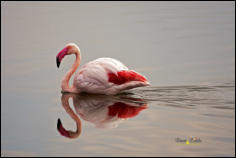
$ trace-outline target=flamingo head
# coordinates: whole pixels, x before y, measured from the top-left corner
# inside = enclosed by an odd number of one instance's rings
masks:
[[[57,128],[59,132],[62,136],[64,136],[68,138],[73,138],[71,139],[79,137],[80,133],[79,134],[78,130],[75,132],[68,130],[65,129],[62,124],[60,120],[61,119],[58,119],[57,126]]]
[[[66,45],[65,48],[64,48],[57,54],[56,58],[57,64],[58,69],[59,67],[61,62],[64,57],[64,56],[68,55],[75,54],[78,52],[79,54],[80,50],[79,47],[74,43],[70,43]]]

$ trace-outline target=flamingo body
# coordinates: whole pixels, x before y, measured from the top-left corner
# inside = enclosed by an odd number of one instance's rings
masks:
[[[109,94],[116,94],[122,90],[129,89],[134,87],[143,86],[147,85],[147,80],[143,77],[137,73],[128,69],[127,67],[117,60],[110,58],[99,58],[95,60],[88,63],[81,67],[81,69],[77,72],[75,77],[74,80],[74,86],[82,92],[92,93]]]
[[[76,125],[76,131],[68,130],[64,128],[60,118],[58,118],[57,127],[59,133],[63,136],[69,138],[74,139],[79,137],[82,131],[82,122],[80,118],[91,123],[95,125],[96,128],[116,128],[122,122],[127,119],[132,118],[136,116],[143,110],[147,109],[148,107],[146,100],[139,98],[135,98],[127,96],[124,97],[120,96],[113,96],[86,94],[81,94],[81,95],[69,93],[66,93],[61,95],[61,101],[62,105],[71,118],[75,121]],[[74,110],[70,107],[69,102],[70,97],[73,102]]]
[[[62,58],[66,55],[71,54],[76,54],[76,60],[71,70],[67,73],[62,82],[62,90],[66,92],[81,93],[81,92],[101,94],[112,95],[119,93],[120,91],[137,87],[146,86],[150,84],[145,77],[138,73],[132,70],[130,70],[123,64],[119,61],[115,59],[111,58],[99,58],[95,60],[89,62],[81,67],[75,75],[72,89],[69,86],[69,80],[71,76],[76,70],[79,65],[80,61],[80,52],[78,47],[74,44],[68,44],[57,56],[57,64],[61,62]],[[73,51],[69,52],[71,48]]]

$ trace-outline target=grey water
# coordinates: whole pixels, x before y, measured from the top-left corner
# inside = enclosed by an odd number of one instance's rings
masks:
[[[3,2],[1,4],[1,126],[1,156],[235,156],[235,2],[100,2]],[[86,94],[78,95],[62,94],[60,87],[62,78],[74,62],[75,56],[69,56],[64,58],[59,70],[56,66],[56,55],[68,42],[74,42],[80,47],[82,58],[81,65],[100,57],[110,57],[118,59],[128,67],[146,76],[152,86],[132,89],[115,96],[92,95]],[[71,138],[72,134],[76,138]]]

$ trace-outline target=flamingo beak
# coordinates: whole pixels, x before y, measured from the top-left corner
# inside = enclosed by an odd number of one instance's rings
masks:
[[[60,65],[60,62],[58,58],[56,58],[57,65],[58,69]]]
[[[70,138],[70,133],[63,127],[61,122],[59,118],[58,117],[57,128],[58,130],[61,135],[66,137]]]
[[[68,49],[66,46],[64,49],[63,49],[57,54],[56,59],[57,67],[59,68],[61,62],[65,55],[67,55]]]

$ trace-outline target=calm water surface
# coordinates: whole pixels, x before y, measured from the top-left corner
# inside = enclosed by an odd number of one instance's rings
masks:
[[[2,21],[1,40],[1,156],[235,156],[235,40],[235,2],[230,2],[1,2],[1,17]],[[85,94],[81,95],[61,94],[60,84],[62,78],[74,61],[75,57],[69,56],[63,60],[59,70],[56,66],[56,55],[68,42],[74,42],[79,45],[82,55],[82,64],[100,57],[112,57],[121,61],[131,69],[134,69],[146,76],[151,83],[151,86],[126,91],[116,96],[91,95]]]

